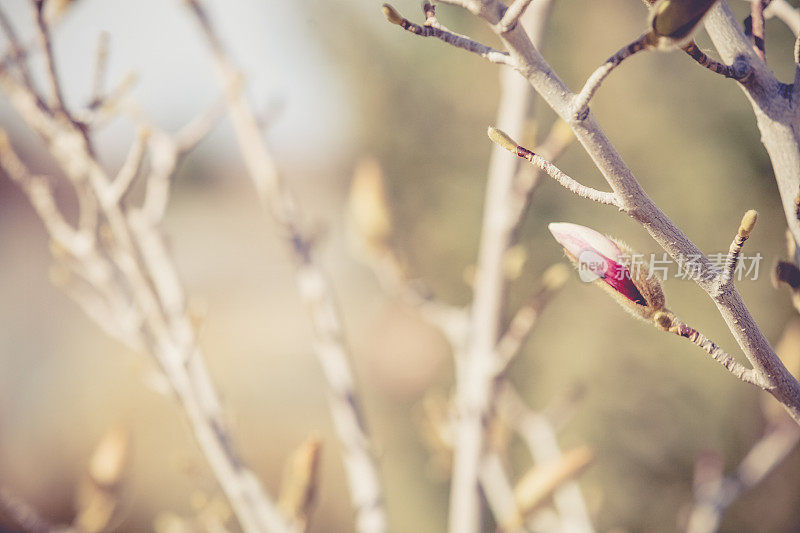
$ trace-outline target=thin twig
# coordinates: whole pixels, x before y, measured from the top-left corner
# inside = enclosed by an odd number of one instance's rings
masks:
[[[796,448],[800,438],[800,430],[793,424],[785,423],[767,430],[764,435],[750,450],[741,462],[734,473],[728,476],[723,476],[721,471],[722,463],[718,464],[720,471],[713,473],[710,479],[701,480],[694,493],[694,502],[690,512],[686,533],[712,533],[718,530],[724,512],[737,499],[757,485],[780,465],[783,460]],[[696,464],[696,473],[704,466],[699,458]]]
[[[563,455],[558,444],[555,428],[547,417],[530,409],[510,384],[506,383],[500,387],[498,405],[501,415],[522,438],[535,464],[552,464],[560,460]],[[561,519],[563,531],[590,533],[594,530],[579,485],[574,481],[568,481],[558,488],[553,496],[554,502]]]
[[[97,291],[111,303],[122,297],[124,309],[119,326],[119,340],[142,347],[152,354],[160,364],[188,419],[199,445],[230,502],[244,530],[281,532],[290,530],[290,524],[280,515],[254,475],[242,462],[233,449],[232,440],[224,423],[218,398],[196,342],[194,330],[184,308],[177,309],[171,302],[182,300],[182,290],[173,264],[164,250],[162,237],[152,224],[134,228],[135,210],[128,214],[120,203],[110,200],[109,190],[112,182],[89,148],[85,130],[37,105],[34,95],[10,76],[0,71],[0,88],[18,113],[44,140],[69,181],[76,187],[81,186],[94,197],[106,229],[86,254],[76,254],[74,261],[84,263],[88,278],[97,280]],[[172,280],[173,286],[150,282],[158,279]],[[112,317],[103,316],[101,326]],[[57,84],[57,76],[51,79]]]
[[[465,36],[454,33],[437,26],[428,25],[422,26],[411,22],[399,14],[393,7],[388,4],[383,4],[383,12],[389,22],[397,25],[409,32],[422,37],[435,37],[452,46],[463,49],[476,54],[493,63],[515,66],[514,62],[510,57],[508,53],[496,50],[488,46],[475,41]]]
[[[49,32],[44,14],[44,0],[31,0],[33,4],[38,38],[41,47],[44,51],[47,78],[49,83],[51,96],[51,107],[55,112],[59,112],[69,117],[64,101],[60,85],[52,49],[52,45]]]
[[[540,314],[558,290],[562,287],[566,277],[558,272],[561,266],[566,269],[564,265],[558,264],[550,267],[543,277],[545,285],[539,289],[531,296],[526,304],[520,307],[510,322],[505,332],[497,344],[495,357],[497,375],[502,374],[520,350],[532,331]],[[547,280],[548,274],[550,278],[559,278],[552,280]]]
[[[607,77],[622,61],[639,52],[649,49],[648,34],[644,34],[636,40],[622,48],[613,55],[590,76],[579,93],[574,97],[574,113],[578,120],[583,120],[588,112],[588,104],[603,82]]]
[[[102,102],[108,59],[108,51],[110,35],[107,31],[102,31],[98,38],[93,75],[92,80],[90,98],[88,106],[91,109],[95,108]]]
[[[505,33],[511,30],[515,27],[526,10],[533,0],[514,0],[512,4],[509,6],[498,25],[497,30],[500,33]]]
[[[700,49],[694,41],[683,46],[682,50],[699,64],[705,68],[723,76],[742,82],[746,82],[752,73],[752,69],[745,63],[742,69],[737,69],[736,65],[727,65],[712,59]]]
[[[764,11],[770,4],[772,0],[751,0],[751,12],[750,19],[751,29],[750,34],[756,54],[763,60],[766,60],[765,53],[765,22]]]
[[[150,134],[150,129],[144,128],[140,128],[135,139],[123,164],[109,188],[109,198],[104,201],[115,203],[120,202],[132,185],[141,168],[144,157],[146,153],[147,144]]]
[[[567,175],[547,160],[527,149],[519,145],[505,133],[493,127],[489,127],[488,134],[491,140],[518,156],[529,161],[551,177],[569,191],[581,197],[606,205],[621,206],[616,193],[600,191],[583,185]]]
[[[733,375],[745,383],[749,383],[765,390],[771,388],[770,382],[756,369],[746,367],[735,359],[707,337],[672,314],[667,312],[656,314],[654,319],[658,326],[665,330],[687,339],[704,351]]]
[[[312,239],[303,229],[297,203],[281,176],[251,107],[238,88],[241,84],[239,75],[226,53],[201,3],[196,0],[187,1],[209,44],[218,75],[226,91],[229,111],[239,143],[239,147],[262,204],[270,212],[286,234],[286,240],[297,264],[296,279],[300,294],[310,311],[315,334],[316,352],[328,384],[328,397],[333,420],[343,451],[343,460],[348,479],[352,503],[356,512],[356,529],[363,533],[382,532],[388,529],[379,475],[346,346],[341,322],[331,287],[315,256]]]
[[[26,61],[26,53],[19,41],[13,27],[4,11],[0,7],[0,27],[5,35],[9,46],[9,50],[8,55],[11,63],[16,66],[19,71],[23,82],[32,95],[36,98],[38,105],[44,108],[44,103],[36,88]]]

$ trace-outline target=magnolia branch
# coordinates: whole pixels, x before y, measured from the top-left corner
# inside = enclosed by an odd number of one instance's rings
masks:
[[[18,113],[44,141],[78,196],[81,210],[79,227],[65,237],[79,236],[87,244],[79,246],[71,245],[54,223],[58,207],[38,184],[18,168],[16,172],[24,191],[29,192],[54,240],[62,246],[53,253],[87,282],[74,282],[70,273],[60,276],[65,289],[98,324],[125,344],[148,352],[157,360],[182,407],[202,451],[245,531],[287,531],[291,526],[278,512],[256,478],[233,450],[232,439],[225,425],[216,392],[204,363],[186,308],[182,288],[157,226],[160,216],[141,224],[140,208],[128,206],[122,197],[141,169],[145,144],[153,149],[151,176],[160,175],[167,185],[175,168],[176,157],[158,157],[158,153],[173,153],[174,144],[158,136],[148,139],[147,129],[141,130],[117,179],[112,179],[98,162],[88,143],[88,130],[71,118],[64,106],[50,43],[49,31],[41,11],[41,1],[34,8],[55,110],[41,105],[34,92],[6,72],[0,72],[0,89]],[[1,157],[8,173],[14,173],[15,161],[7,143]],[[97,237],[94,232],[100,219],[106,229]]]
[[[476,54],[485,59],[493,63],[515,66],[513,60],[509,57],[508,53],[496,50],[486,45],[477,42],[465,36],[451,32],[438,26],[429,25],[421,26],[412,22],[401,16],[390,4],[383,4],[383,12],[389,22],[399,26],[409,32],[422,37],[435,37],[452,46],[463,49]]]
[[[309,308],[314,329],[316,353],[328,384],[328,396],[333,422],[339,438],[352,501],[356,514],[356,529],[363,533],[381,532],[387,530],[387,524],[379,475],[346,346],[341,321],[331,287],[315,256],[313,237],[304,229],[297,202],[281,176],[251,107],[238,89],[240,76],[225,51],[201,3],[196,0],[189,0],[187,4],[196,18],[209,45],[218,75],[227,95],[227,104],[242,155],[261,202],[272,215],[286,235],[286,241],[296,262],[296,280],[301,297]]]
[[[681,265],[690,257],[699,257],[696,281],[712,298],[740,346],[754,367],[772,384],[770,391],[787,409],[796,421],[800,421],[800,385],[783,365],[750,314],[735,287],[720,287],[718,276],[708,276],[716,270],[708,259],[649,198],[591,114],[583,120],[575,120],[573,113],[576,97],[558,77],[533,45],[524,30],[518,27],[500,36],[518,65],[519,70],[561,118],[570,122],[576,136],[592,158],[618,197],[622,210],[639,222],[664,249]],[[457,2],[483,18],[494,28],[503,15],[502,5],[487,1]],[[754,75],[749,84],[757,83],[765,74],[759,69],[754,69]],[[713,17],[725,3],[719,3],[710,12]],[[796,188],[792,193],[792,201],[796,193]]]
[[[506,133],[494,127],[489,127],[488,135],[491,140],[510,152],[534,164],[566,189],[580,197],[606,205],[621,206],[615,193],[599,191],[581,184],[564,173],[554,165],[542,157],[519,145]]]
[[[694,502],[691,508],[686,533],[712,533],[718,530],[724,511],[737,499],[758,484],[779,466],[782,461],[796,448],[800,438],[800,430],[793,424],[784,423],[769,429],[760,440],[756,442],[732,474],[725,476],[722,471],[723,463],[712,458],[698,458],[695,467],[695,481]],[[718,464],[706,465],[710,462]]]

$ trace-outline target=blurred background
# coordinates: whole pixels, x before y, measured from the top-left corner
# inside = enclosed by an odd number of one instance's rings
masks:
[[[325,230],[320,254],[338,295],[370,424],[383,470],[390,522],[395,531],[443,531],[446,519],[447,475],[433,464],[419,425],[420,402],[429,391],[449,392],[454,378],[448,343],[409,308],[383,292],[371,270],[358,260],[348,243],[345,211],[349,184],[358,159],[373,155],[383,168],[393,211],[395,238],[413,277],[423,280],[445,302],[462,305],[471,299],[468,273],[476,257],[490,143],[484,133],[496,114],[500,67],[431,39],[419,39],[385,22],[378,2],[363,0],[274,2],[207,0],[208,8],[227,47],[246,74],[251,100],[265,113],[278,162],[308,215]],[[48,281],[49,253],[44,230],[26,200],[6,176],[0,179],[0,481],[51,520],[68,522],[73,513],[73,496],[94,447],[109,427],[121,423],[133,435],[130,463],[123,487],[119,531],[151,530],[172,515],[188,515],[218,491],[175,402],[148,386],[154,364],[107,337]],[[693,463],[703,450],[717,450],[730,470],[763,432],[760,394],[729,376],[695,346],[632,320],[600,291],[573,278],[547,310],[509,376],[534,409],[574,386],[585,387],[585,396],[560,438],[564,449],[589,443],[598,459],[580,482],[599,531],[673,531],[691,496]],[[292,263],[272,222],[262,212],[241,162],[230,126],[225,122],[188,157],[177,177],[164,228],[192,303],[206,313],[200,340],[244,455],[273,494],[288,454],[311,433],[324,441],[318,505],[312,519],[312,531],[352,531],[350,504],[324,395],[325,385],[311,346],[309,320],[295,290]],[[608,79],[591,105],[594,112],[650,196],[706,253],[725,252],[745,210],[758,209],[760,221],[745,251],[764,255],[758,279],[739,282],[740,290],[765,333],[775,343],[795,313],[786,292],[772,288],[768,271],[784,253],[785,223],[771,169],[749,103],[736,85],[699,67],[681,53],[645,53],[628,61]],[[133,94],[156,123],[173,132],[213,102],[220,94],[204,41],[179,0],[78,0],[54,31],[54,46],[69,105],[82,106],[88,100],[96,39],[102,29],[111,33],[108,84],[112,86],[132,69],[139,75]],[[556,1],[543,53],[571,88],[578,88],[595,67],[645,29],[647,12],[640,0]],[[618,237],[641,253],[662,252],[639,226],[614,211],[570,195],[550,181],[538,189],[521,238],[528,260],[512,288],[512,308],[524,300],[546,267],[565,258],[545,228],[552,221],[572,221]],[[736,503],[724,516],[723,531],[800,531],[800,454],[794,452],[763,484]],[[669,308],[734,354],[739,351],[711,301],[692,282],[670,279],[665,284]],[[53,160],[3,100],[0,121],[31,169],[58,174]],[[791,82],[793,35],[775,18],[767,23],[767,58],[780,78]],[[129,123],[118,119],[96,137],[103,160],[112,171],[120,165],[135,132]],[[466,12],[441,6],[438,19],[448,27],[499,47],[487,28]],[[602,178],[579,146],[571,146],[558,166],[587,185],[605,188]],[[32,36],[32,13],[26,0],[2,0],[22,36]],[[422,22],[417,0],[396,0],[395,6],[411,20]],[[552,112],[537,103],[537,129],[542,136],[555,118]],[[518,472],[528,467],[523,451],[513,449]],[[749,9],[745,2],[730,0],[740,20]],[[701,30],[698,44],[710,51],[710,41]]]

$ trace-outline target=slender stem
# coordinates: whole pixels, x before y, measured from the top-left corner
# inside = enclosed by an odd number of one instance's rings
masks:
[[[750,17],[751,25],[751,37],[755,51],[762,61],[766,59],[765,54],[765,21],[764,12],[765,8],[769,6],[772,0],[751,0],[751,13]]]
[[[724,512],[737,499],[755,486],[778,467],[785,458],[796,448],[800,438],[800,430],[792,424],[783,424],[767,431],[760,440],[756,442],[741,462],[734,473],[723,477],[721,471],[712,479],[707,480],[695,489],[693,504],[686,529],[687,533],[712,533],[718,530]],[[696,467],[703,467],[700,463]]]
[[[343,461],[347,475],[351,498],[356,514],[356,529],[362,533],[381,533],[388,529],[377,462],[374,456],[344,336],[342,323],[331,287],[315,256],[312,237],[304,230],[297,202],[279,172],[254,113],[239,89],[240,77],[226,53],[201,3],[196,0],[189,0],[188,4],[199,24],[210,46],[218,76],[226,91],[228,107],[243,158],[263,206],[269,211],[285,233],[287,243],[296,263],[296,280],[301,297],[309,309],[314,330],[315,350],[328,384],[328,399],[334,425],[342,447]]]
[[[747,368],[722,349],[715,343],[698,331],[685,323],[675,316],[665,312],[658,321],[665,330],[687,339],[707,353],[733,375],[742,381],[756,386],[763,389],[771,388],[770,382],[757,370]]]
[[[514,0],[514,2],[509,6],[499,24],[497,29],[500,33],[504,33],[514,28],[533,0]]]
[[[465,36],[454,33],[442,28],[440,25],[429,25],[421,26],[412,22],[400,15],[393,7],[388,4],[383,4],[383,10],[385,15],[389,21],[414,34],[423,37],[434,37],[442,41],[455,47],[463,49],[476,54],[493,63],[503,64],[513,66],[514,64],[508,54],[495,49],[481,43],[475,41]]]
[[[557,167],[542,157],[519,145],[509,136],[500,130],[490,127],[488,133],[490,138],[500,146],[535,165],[572,193],[584,198],[606,205],[621,207],[619,200],[615,193],[599,191],[581,184],[564,173]]]
[[[700,65],[716,73],[741,82],[746,82],[753,71],[748,68],[738,69],[733,65],[726,65],[712,59],[700,49],[694,41],[693,41],[682,47],[682,50]]]
[[[591,75],[584,85],[582,89],[575,97],[574,102],[575,115],[579,120],[583,120],[588,113],[588,105],[590,101],[608,75],[624,60],[637,53],[646,50],[650,47],[647,34],[640,37],[636,40],[622,48],[612,56]]]

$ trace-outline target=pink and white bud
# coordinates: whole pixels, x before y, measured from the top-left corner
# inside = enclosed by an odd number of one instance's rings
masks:
[[[655,311],[664,307],[664,297],[659,282],[640,264],[632,271],[632,253],[625,245],[588,227],[569,223],[551,223],[548,227],[555,238],[564,248],[567,255],[579,270],[582,281],[599,283],[626,308],[639,317],[650,319]]]

